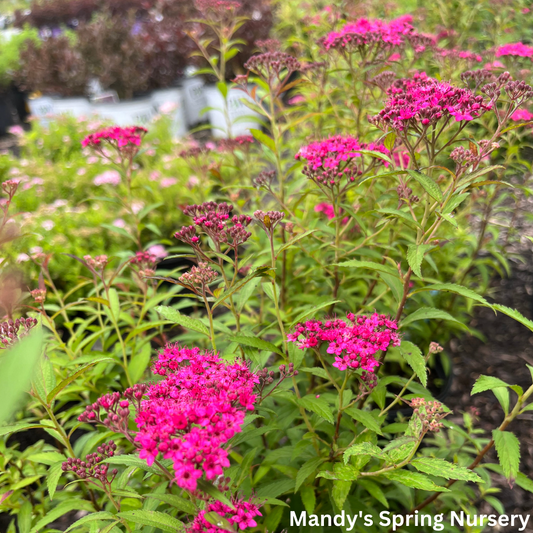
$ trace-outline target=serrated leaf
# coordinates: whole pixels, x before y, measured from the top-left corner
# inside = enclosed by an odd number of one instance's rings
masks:
[[[446,205],[442,211],[442,214],[451,214],[464,200],[470,196],[470,193],[464,193],[452,197],[446,204]]]
[[[407,224],[413,227],[420,228],[420,224],[415,220],[413,218],[410,212],[401,210],[393,209],[379,209],[375,212],[393,217],[399,218],[403,220]]]
[[[388,274],[395,277],[399,277],[398,270],[388,265],[369,261],[350,260],[338,264],[339,267],[350,268],[355,268],[370,269],[374,271],[381,272]]]
[[[40,424],[30,423],[19,423],[10,425],[0,426],[0,436],[8,435],[8,434],[27,429],[41,428]]]
[[[94,512],[94,509],[91,503],[80,498],[72,498],[68,500],[61,502],[58,506],[47,512],[45,516],[36,523],[31,530],[30,533],[37,533],[43,530],[45,526],[71,511],[76,510],[84,510],[90,512]]]
[[[116,465],[133,466],[147,472],[157,475],[164,475],[162,471],[158,467],[154,466],[149,466],[146,461],[136,456],[132,455],[117,455],[106,459],[102,462]]]
[[[352,481],[336,480],[333,483],[332,497],[338,509],[341,511],[343,510],[346,499],[351,489]]]
[[[361,410],[354,407],[350,407],[346,409],[345,408],[344,412],[362,424],[367,428],[381,435],[382,435],[380,425],[374,417],[370,412]]]
[[[191,318],[170,307],[166,306],[158,306],[154,309],[165,318],[170,321],[174,323],[178,324],[187,329],[189,329],[205,335],[208,337],[210,336],[209,330],[200,320]]]
[[[499,461],[504,475],[507,479],[511,487],[511,489],[518,474],[520,459],[520,444],[518,439],[513,433],[506,431],[502,431],[495,429],[492,433]]]
[[[455,322],[461,324],[461,322],[456,319],[451,315],[445,311],[439,309],[428,307],[423,307],[418,309],[414,312],[409,315],[401,321],[401,327],[404,327],[413,322],[420,320],[438,319],[443,320],[447,320]]]
[[[304,482],[312,473],[316,472],[317,468],[325,461],[325,459],[318,457],[307,460],[298,471],[296,478],[296,482],[294,492],[297,492],[298,490]]]
[[[206,480],[200,479],[199,478],[198,482],[198,488],[205,493],[211,496],[215,499],[230,507],[232,510],[234,507],[230,500],[216,487],[210,482]]]
[[[120,303],[117,290],[114,288],[110,288],[108,293],[109,301],[109,305],[112,313],[115,320],[119,320],[118,319],[120,312]]]
[[[307,395],[297,400],[299,405],[305,409],[309,411],[313,412],[317,414],[322,418],[332,424],[334,423],[333,413],[327,402],[322,398],[317,398],[313,395]]]
[[[419,172],[412,170],[407,170],[408,174],[424,188],[424,189],[431,197],[439,202],[442,202],[443,196],[441,191],[437,183],[431,178]]]
[[[512,318],[528,328],[531,331],[533,331],[533,322],[525,317],[519,312],[515,309],[510,308],[499,304],[492,304],[492,308]]]
[[[366,479],[359,479],[357,484],[369,492],[370,495],[379,502],[386,508],[389,509],[389,504],[387,499],[384,493],[379,486],[379,485],[370,480]]]
[[[264,485],[257,488],[257,497],[260,499],[266,497],[276,498],[281,495],[289,491],[294,492],[295,480],[293,479],[283,479]]]
[[[65,388],[82,374],[88,369],[98,363],[106,361],[114,362],[114,359],[107,357],[100,357],[89,363],[85,365],[81,368],[60,382],[47,396],[46,400],[48,404]]]
[[[301,322],[312,314],[316,314],[320,310],[326,307],[329,307],[336,303],[340,303],[340,300],[333,300],[324,303],[318,306],[312,306],[307,310],[301,313],[292,321],[291,326],[292,327],[297,324]]]
[[[316,229],[313,229],[300,234],[295,237],[289,242],[288,242],[280,247],[276,252],[276,257],[278,257],[281,253],[295,244],[299,241],[311,234],[317,231]]]
[[[260,350],[265,350],[271,352],[276,353],[283,356],[283,351],[270,342],[260,339],[256,337],[251,337],[239,334],[231,337],[231,341],[234,342],[259,349]]]
[[[128,367],[128,371],[131,379],[133,383],[138,383],[141,379],[144,373],[150,362],[151,348],[150,344],[148,341],[136,354],[132,356],[129,362]]]
[[[146,526],[152,526],[171,533],[182,530],[184,524],[176,518],[164,513],[156,511],[135,510],[133,511],[126,511],[117,513],[117,516],[133,523]]]
[[[419,245],[413,244],[408,246],[407,256],[407,260],[409,265],[411,269],[417,276],[422,277],[421,266],[425,254],[429,249],[433,248],[433,245],[429,245],[423,244]]]
[[[492,392],[498,400],[503,409],[506,416],[509,414],[510,396],[509,388],[505,387],[497,387],[492,389]]]
[[[395,481],[409,487],[434,492],[449,492],[449,489],[437,485],[429,478],[423,474],[402,469],[398,469],[385,472],[382,475],[392,481]]]
[[[300,495],[304,506],[306,510],[308,515],[313,514],[316,504],[316,497],[314,487],[310,486],[305,486],[300,488]]]
[[[46,481],[49,494],[51,500],[53,500],[57,486],[63,472],[61,468],[63,461],[59,461],[52,465],[47,474]]]
[[[481,375],[476,381],[472,389],[471,394],[472,395],[489,390],[500,387],[508,387],[509,385],[500,379],[492,376]]]
[[[381,459],[386,459],[383,455],[383,451],[377,446],[370,442],[364,442],[362,443],[356,444],[348,448],[344,453],[344,463],[347,464],[351,456],[358,455],[367,455]]]
[[[326,371],[322,368],[318,367],[311,367],[313,368],[305,367],[299,367],[299,371],[309,373],[316,376],[326,380],[327,380],[328,382],[329,378]]]
[[[447,291],[455,293],[474,300],[488,307],[493,307],[484,298],[472,290],[457,284],[449,283],[442,283],[438,284],[434,284],[427,286],[422,290],[427,291]]]
[[[427,385],[427,371],[424,358],[420,349],[412,343],[408,341],[402,341],[399,349],[400,353],[405,360],[416,374],[425,388]]]
[[[442,477],[449,480],[460,480],[478,482],[478,483],[484,481],[475,473],[470,469],[456,465],[442,459],[434,458],[416,458],[411,463],[415,468],[421,472],[432,475]]]
[[[117,520],[117,517],[111,513],[106,511],[102,511],[98,512],[94,512],[83,517],[72,524],[64,532],[67,533],[72,530],[85,524],[97,521],[108,520]]]

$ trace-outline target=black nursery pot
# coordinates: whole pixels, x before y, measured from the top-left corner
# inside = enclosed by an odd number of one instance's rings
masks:
[[[13,117],[11,111],[11,107],[9,99],[9,95],[8,91],[2,91],[0,94],[0,137],[7,135],[9,127],[10,127],[14,124]]]

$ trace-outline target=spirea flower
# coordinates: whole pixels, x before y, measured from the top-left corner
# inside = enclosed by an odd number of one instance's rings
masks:
[[[520,122],[523,121],[531,121],[533,118],[533,113],[526,109],[518,109],[510,116],[511,120]]]
[[[398,80],[388,90],[390,97],[382,111],[370,118],[371,122],[383,128],[389,127],[400,132],[410,129],[418,131],[422,128],[437,124],[441,120],[445,120],[454,117],[455,121],[471,121],[478,117],[490,108],[490,104],[485,102],[483,97],[474,95],[469,89],[459,88],[442,81],[420,75],[413,79]]]
[[[141,449],[140,457],[147,460],[150,466],[160,452],[165,459],[172,459],[177,484],[187,490],[195,491],[198,479],[204,474],[209,481],[223,474],[223,468],[229,466],[228,453],[222,446],[241,430],[246,410],[253,410],[256,397],[252,390],[259,380],[242,361],[236,361],[232,364],[227,364],[216,354],[196,348],[182,348],[177,345],[167,345],[152,368],[154,373],[166,378],[150,386],[146,393],[147,399],[142,401],[136,420],[138,431],[135,441]]]
[[[207,509],[200,511],[187,531],[193,533],[227,533],[226,529],[214,525],[205,519],[206,513],[215,513],[226,519],[231,524],[237,526],[241,530],[258,526],[254,518],[262,515],[259,511],[259,506],[249,501],[233,498],[232,502],[234,509],[218,501],[208,504]]]
[[[380,152],[387,155],[389,151],[384,146],[373,143],[361,143],[357,138],[338,135],[322,141],[317,141],[301,148],[294,158],[305,161],[303,173],[309,178],[321,185],[332,188],[340,184],[341,180],[345,179],[349,182],[354,182],[357,176],[363,175],[363,155],[360,150],[370,150]]]
[[[438,48],[436,51],[437,55],[443,58],[449,58],[455,60],[463,59],[467,61],[474,62],[480,62],[483,60],[482,56],[473,52],[469,51],[453,49]]]
[[[397,332],[397,322],[375,312],[371,317],[363,316],[356,316],[352,313],[348,313],[347,320],[333,319],[324,321],[312,320],[297,325],[293,333],[288,334],[288,341],[295,342],[300,349],[312,348],[319,350],[323,343],[327,344],[326,352],[335,356],[334,366],[340,370],[353,369],[361,369],[373,373],[379,364],[374,356],[379,351],[387,350],[390,345],[399,346],[400,340]]]
[[[107,170],[100,174],[95,177],[93,181],[94,185],[99,186],[107,184],[111,185],[116,186],[121,182],[121,177],[119,172],[115,170]]]
[[[274,52],[267,52],[253,56],[245,63],[244,67],[249,70],[269,80],[272,79],[279,79],[282,72],[285,72],[287,76],[300,69],[300,62],[294,57],[286,53],[276,51]]]
[[[155,273],[155,269],[157,261],[157,257],[153,254],[149,252],[137,252],[135,256],[130,260],[132,266],[134,266],[138,271],[139,277],[143,278],[146,277],[153,276]]]
[[[208,264],[204,262],[200,262],[197,266],[193,266],[190,271],[183,274],[179,279],[180,282],[190,285],[203,287],[210,284],[212,282],[217,278],[219,274],[211,268]]]
[[[137,153],[142,141],[142,139],[147,132],[146,128],[138,126],[126,127],[113,126],[88,135],[82,142],[82,147],[89,147],[100,151],[105,146],[114,148],[120,152],[133,153]]]
[[[117,447],[113,440],[97,447],[97,453],[91,453],[87,455],[83,461],[78,458],[68,458],[68,460],[62,463],[61,468],[63,472],[73,472],[82,479],[88,479],[92,478],[98,480],[104,485],[111,484],[118,472],[118,469],[112,469],[109,473],[109,464],[102,462],[108,458],[113,457]]]
[[[497,57],[502,57],[509,56],[533,58],[533,47],[524,44],[520,42],[516,43],[511,43],[497,47],[495,55]]]

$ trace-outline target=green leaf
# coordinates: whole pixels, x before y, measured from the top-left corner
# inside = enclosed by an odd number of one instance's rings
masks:
[[[509,385],[500,379],[495,377],[489,376],[481,375],[477,380],[472,389],[471,394],[472,395],[489,390],[500,387],[508,387]]]
[[[84,510],[90,512],[94,512],[93,506],[87,501],[80,498],[69,498],[71,499],[61,502],[58,506],[47,512],[45,516],[36,523],[31,530],[30,533],[37,533],[43,530],[45,526],[67,513],[74,510]]]
[[[421,266],[425,254],[429,249],[433,248],[433,245],[429,245],[423,244],[419,245],[413,244],[408,246],[407,256],[407,260],[409,265],[411,269],[417,276],[422,277]]]
[[[358,455],[366,455],[377,458],[381,459],[385,459],[383,452],[379,447],[375,445],[370,442],[361,442],[363,443],[356,444],[348,448],[344,453],[344,463],[347,464],[351,456]]]
[[[293,479],[281,479],[268,484],[261,486],[257,488],[257,498],[261,499],[265,497],[276,498],[281,495],[289,491],[294,492],[295,480]]]
[[[106,520],[117,520],[116,515],[106,511],[102,511],[100,512],[94,512],[83,517],[72,524],[68,528],[65,532],[66,533],[78,527],[91,522]]]
[[[427,371],[424,358],[420,349],[412,343],[407,341],[402,341],[399,350],[401,355],[417,375],[424,387],[427,387]]]
[[[17,409],[26,392],[30,387],[30,383],[42,350],[42,330],[40,325],[33,328],[29,335],[19,341],[13,346],[3,351],[0,360],[0,391],[2,391],[2,400],[0,403],[0,424],[6,423]]]
[[[392,152],[393,151],[396,139],[396,133],[392,131],[385,136],[385,137],[383,141],[384,146],[390,151]]]
[[[216,512],[208,512],[204,514],[203,518],[208,522],[217,527],[214,529],[221,531],[225,531],[230,532],[234,531],[233,527],[228,521],[228,520]]]
[[[300,488],[300,495],[303,503],[308,515],[313,514],[316,504],[316,497],[314,489],[312,486],[305,486]]]
[[[225,82],[224,81],[220,81],[216,83],[218,89],[222,95],[224,99],[226,99],[228,94],[228,88]]]
[[[367,428],[381,435],[382,435],[380,425],[374,417],[370,412],[361,410],[354,407],[350,407],[346,409],[345,408],[344,412],[362,424]]]
[[[17,424],[0,426],[0,437],[8,434],[27,429],[41,428],[42,426],[38,424],[26,423],[19,423]]]
[[[112,313],[115,320],[119,320],[118,319],[120,312],[120,304],[118,294],[116,289],[114,288],[110,288],[108,293],[110,308]]]
[[[329,307],[336,303],[340,303],[340,300],[333,300],[324,303],[318,306],[312,306],[307,310],[299,314],[296,319],[292,320],[291,327],[301,322],[312,314],[316,314],[320,310],[326,307]]]
[[[533,321],[529,320],[516,310],[499,304],[492,304],[492,308],[512,318],[528,328],[531,331],[533,331]]]
[[[424,473],[445,478],[449,480],[460,480],[478,482],[483,482],[483,480],[475,473],[470,469],[456,465],[442,459],[434,458],[417,458],[410,463],[418,470]]]
[[[338,266],[348,268],[355,268],[370,269],[377,272],[382,272],[399,278],[399,274],[398,270],[388,265],[369,261],[350,260],[338,264]]]
[[[366,479],[359,479],[357,484],[366,490],[371,496],[382,504],[385,508],[389,509],[389,504],[387,499],[385,495],[381,489],[377,484],[370,480]]]
[[[267,147],[275,154],[277,153],[276,145],[273,139],[261,131],[257,129],[251,129],[250,131],[254,138],[263,145]]]
[[[299,405],[305,409],[309,411],[313,412],[317,414],[322,418],[332,424],[334,423],[333,413],[327,402],[322,398],[318,398],[314,395],[307,395],[297,400]]]
[[[155,527],[170,533],[174,533],[183,529],[184,525],[181,521],[165,513],[155,511],[136,510],[132,511],[127,511],[116,513],[119,517],[139,525],[150,526]]]
[[[29,533],[31,528],[32,516],[32,505],[29,501],[25,501],[22,505],[19,511],[17,518],[17,522],[19,533]],[[10,490],[14,490],[12,486]]]
[[[165,476],[159,467],[153,466],[149,466],[146,461],[136,456],[132,455],[117,455],[106,459],[102,462],[115,465],[134,466],[144,471],[149,472],[156,475]]]
[[[59,461],[63,462],[67,460],[67,457],[60,453],[55,451],[46,452],[36,453],[26,457],[26,460],[42,464],[49,465],[53,465]]]
[[[493,393],[498,400],[503,409],[506,416],[509,414],[510,397],[510,393],[508,387],[497,387],[492,389]]]
[[[210,335],[209,330],[200,320],[194,319],[180,313],[176,310],[170,307],[166,306],[158,306],[154,309],[165,318],[170,321],[174,323],[178,324],[187,329],[189,329],[205,335],[209,337]]]
[[[461,322],[456,319],[451,315],[445,311],[439,309],[428,307],[423,307],[418,309],[413,313],[412,313],[402,320],[401,327],[404,327],[411,323],[415,321],[422,320],[434,319],[447,320],[455,322],[461,324]]]
[[[329,378],[326,372],[323,368],[317,367],[311,367],[313,368],[305,367],[300,367],[298,371],[303,372],[309,373],[316,376],[328,381],[330,379]]]
[[[115,360],[109,357],[100,357],[89,363],[85,365],[81,368],[60,382],[48,395],[46,399],[48,404],[65,388],[82,374],[88,369],[98,363],[104,361],[115,362]]]
[[[217,488],[210,482],[202,479],[199,479],[197,483],[200,490],[233,509],[234,507],[230,500]]]
[[[48,490],[50,496],[50,500],[53,500],[57,486],[63,472],[61,468],[63,461],[59,461],[52,466],[48,471],[46,479]]]
[[[236,335],[231,337],[231,341],[240,344],[256,348],[260,350],[264,350],[278,354],[284,356],[283,351],[270,342],[260,339],[256,337],[251,337],[243,335]]]
[[[470,196],[470,193],[465,193],[454,196],[450,199],[446,204],[445,208],[442,210],[442,214],[451,214],[464,200]]]
[[[442,283],[438,284],[433,284],[425,287],[421,290],[428,291],[447,291],[455,293],[474,300],[488,307],[492,307],[484,298],[472,290],[457,284],[449,283]]]
[[[402,484],[409,487],[432,492],[449,492],[449,489],[437,485],[429,478],[425,475],[420,473],[414,472],[408,470],[398,469],[385,472],[381,475],[391,480]]]
[[[518,439],[513,433],[506,431],[502,431],[495,429],[492,433],[499,461],[504,475],[507,479],[511,488],[518,474],[520,458],[520,444]]]
[[[416,228],[420,228],[420,224],[414,220],[411,214],[407,211],[392,209],[379,209],[375,212],[393,217],[399,218],[403,220],[407,224]]]
[[[436,182],[431,178],[419,172],[412,170],[407,170],[408,174],[421,185],[428,194],[433,198],[439,202],[442,202],[443,198],[442,192]]]
[[[325,460],[324,458],[316,457],[306,461],[298,471],[296,478],[296,483],[294,491],[296,493],[307,478],[318,469],[318,468]]]
[[[289,248],[302,239],[313,233],[318,230],[314,229],[310,230],[298,235],[289,242],[288,242],[280,247],[276,252],[276,257],[280,257],[278,256],[285,250]]]
[[[351,481],[335,480],[333,483],[332,497],[338,509],[341,511],[343,510],[346,499],[351,489],[352,483]]]
[[[148,341],[142,348],[141,350],[138,350],[136,354],[132,356],[129,362],[128,367],[128,371],[131,379],[133,383],[138,383],[141,379],[145,371],[149,364],[150,360],[151,351],[151,347]]]

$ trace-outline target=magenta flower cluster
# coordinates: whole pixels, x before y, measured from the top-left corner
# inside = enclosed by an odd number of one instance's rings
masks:
[[[232,525],[236,525],[242,530],[251,527],[257,527],[254,517],[263,515],[259,511],[259,507],[251,502],[240,499],[234,499],[232,502],[234,509],[220,502],[216,501],[208,505],[206,510],[201,510],[188,530],[190,533],[227,533],[226,529],[217,526],[206,520],[205,515],[208,513],[215,513],[224,518]]]
[[[142,401],[136,420],[138,431],[134,441],[141,447],[140,457],[145,459],[151,465],[160,452],[167,459],[172,459],[177,484],[187,490],[196,491],[198,479],[204,474],[209,481],[221,475],[224,467],[229,467],[228,452],[221,447],[241,430],[246,410],[253,410],[256,397],[253,390],[259,379],[243,362],[237,361],[230,365],[223,362],[217,354],[195,348],[182,348],[177,345],[167,345],[152,368],[153,373],[165,376],[164,380],[151,385],[146,392],[147,399]]]
[[[119,149],[130,147],[139,147],[141,144],[143,136],[147,133],[147,129],[139,126],[123,127],[114,126],[98,131],[87,136],[82,142],[82,147],[88,147],[97,148],[101,147],[102,143],[107,143]]]
[[[410,129],[418,130],[419,125],[424,127],[434,125],[442,119],[448,119],[453,116],[456,121],[472,121],[491,108],[490,103],[486,103],[483,97],[474,95],[469,89],[459,88],[443,81],[439,81],[421,74],[412,79],[406,79],[392,85],[388,91],[390,97],[385,106],[376,116],[370,118],[371,122],[384,128],[388,127],[400,132]]]
[[[383,315],[376,313],[369,317],[363,315],[359,316],[349,313],[346,321],[341,319],[333,319],[324,321],[312,320],[297,325],[293,333],[288,334],[288,341],[297,343],[298,348],[303,349],[311,348],[319,350],[323,342],[327,344],[326,352],[335,356],[334,366],[340,370],[359,369],[373,373],[379,364],[375,357],[376,352],[386,350],[390,345],[399,346],[401,340],[396,332],[398,327],[396,322]]]
[[[497,48],[495,53],[496,57],[515,56],[522,57],[533,58],[533,47],[524,44],[520,42],[516,43],[512,43],[501,46]]]
[[[362,155],[361,150],[367,150],[376,151],[388,155],[390,151],[382,145],[371,143],[361,143],[356,137],[338,135],[321,141],[317,141],[301,148],[294,158],[305,161],[304,174],[315,181],[325,186],[332,187],[338,184],[344,177],[350,182],[354,182],[357,176],[362,174],[361,165],[356,164],[358,159],[362,164]]]
[[[339,31],[330,32],[321,42],[322,45],[326,50],[359,47],[367,47],[376,44],[386,48],[390,48],[403,46],[406,41],[406,36],[414,33],[414,27],[409,23],[413,20],[410,14],[390,21],[385,21],[378,19],[371,20],[363,18],[347,24]]]

